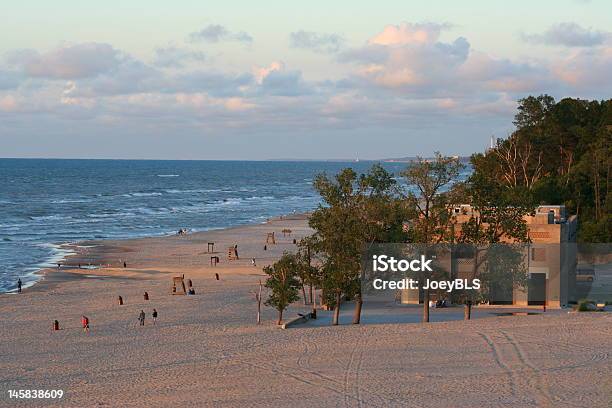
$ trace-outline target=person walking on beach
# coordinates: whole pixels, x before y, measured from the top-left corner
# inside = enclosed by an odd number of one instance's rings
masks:
[[[253,267],[256,267],[256,262],[255,258],[252,258],[251,263]]]
[[[156,309],[153,309],[152,315],[153,325],[157,324],[156,323],[156,320],[158,315],[158,311],[157,313]]]
[[[20,278],[18,278],[17,285],[17,292],[20,293],[22,292],[22,282]]]
[[[138,319],[140,322],[140,326],[144,326],[145,324],[145,318],[146,316],[143,310],[142,309],[139,315]]]
[[[83,329],[84,332],[89,333],[89,318],[84,315],[82,315],[81,321]]]

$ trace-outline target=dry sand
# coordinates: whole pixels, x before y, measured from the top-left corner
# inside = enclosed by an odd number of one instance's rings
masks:
[[[581,313],[554,312],[536,316],[489,317],[468,321],[451,321],[426,324],[374,324],[313,327],[308,325],[282,330],[274,326],[276,313],[265,306],[262,326],[255,325],[255,304],[252,293],[262,276],[261,267],[294,247],[292,240],[310,232],[303,217],[264,224],[182,236],[90,243],[67,262],[73,264],[108,264],[112,267],[99,270],[67,269],[48,272],[43,281],[19,295],[0,295],[0,406],[119,406],[123,407],[218,406],[226,407],[261,406],[319,407],[323,406],[472,407],[612,407],[612,365],[609,356],[612,351],[612,316],[608,313]],[[66,395],[60,400],[8,400],[8,389],[63,389]],[[197,296],[173,296],[169,294],[171,276],[183,273],[194,282]],[[205,244],[214,241],[222,264],[212,268]],[[237,244],[241,261],[226,261],[227,246]],[[91,318],[91,334],[84,334],[79,327],[81,313]],[[267,232],[276,231],[278,243],[262,251]],[[147,313],[146,327],[139,327],[137,318],[141,308]],[[159,311],[158,323],[153,327],[150,314],[154,307]],[[62,330],[51,332],[52,320],[58,319]],[[281,229],[292,228],[292,236],[283,238]],[[296,304],[286,316],[306,309]],[[121,307],[116,302],[118,294],[126,301]],[[143,291],[150,293],[150,301],[143,301]],[[251,258],[256,257],[257,267],[250,266]],[[407,316],[419,310],[406,308]],[[214,272],[220,273],[221,280],[214,280]]]

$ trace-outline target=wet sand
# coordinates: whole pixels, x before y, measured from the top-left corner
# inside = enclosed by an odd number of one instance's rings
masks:
[[[610,407],[611,393],[612,314],[559,312],[530,316],[488,316],[470,321],[452,321],[424,324],[391,323],[331,326],[304,325],[282,331],[275,326],[276,312],[264,306],[262,325],[255,325],[256,304],[252,294],[263,277],[261,267],[274,261],[284,252],[296,249],[291,241],[309,233],[305,217],[293,217],[264,224],[179,236],[85,243],[60,271],[47,271],[43,280],[20,295],[0,294],[0,406],[119,406],[126,407],[211,406],[231,407],[274,406],[311,407],[315,406],[480,407]],[[63,389],[66,395],[60,400],[8,400],[8,389]],[[196,296],[171,296],[171,277],[183,274],[195,284]],[[91,319],[91,333],[82,333],[79,320],[83,313]],[[241,260],[227,261],[227,248],[237,244]],[[309,309],[298,302],[285,315],[290,317]],[[278,242],[263,250],[267,233],[274,231]],[[69,267],[80,264],[104,265],[102,269],[87,270]],[[145,327],[138,326],[137,316],[141,309],[147,314]],[[160,313],[156,326],[152,325],[151,312],[154,307]],[[219,256],[221,263],[215,267],[210,266],[210,256]],[[207,253],[207,242],[215,242],[216,254]],[[62,330],[52,332],[52,320],[58,319]],[[418,308],[406,308],[406,315],[419,312]],[[292,229],[291,235],[283,238],[282,229]],[[116,304],[119,294],[125,300],[123,307]],[[150,301],[143,300],[144,290],[150,294]],[[254,256],[257,266],[250,265]]]

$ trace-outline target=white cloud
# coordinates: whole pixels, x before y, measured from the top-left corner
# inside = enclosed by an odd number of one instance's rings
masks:
[[[189,38],[192,42],[197,42],[199,41],[213,43],[217,43],[223,41],[235,41],[249,44],[253,42],[253,37],[244,31],[236,32],[232,32],[222,25],[211,24],[198,31],[190,33]]]
[[[577,24],[572,22],[563,22],[552,26],[544,32],[540,34],[523,34],[522,36],[525,41],[533,43],[557,46],[576,47],[588,47],[600,45],[610,39],[610,33],[590,28],[584,28]]]
[[[324,53],[334,53],[339,51],[344,46],[345,40],[339,34],[327,34],[301,30],[299,31],[290,33],[290,46],[294,48],[307,49],[317,52]]]
[[[31,50],[10,52],[0,67],[0,114],[5,124],[7,117],[36,125],[43,118],[66,130],[76,120],[87,129],[103,129],[107,126],[129,127],[146,134],[152,128],[173,130],[186,125],[223,133],[240,128],[255,129],[260,132],[301,129],[320,131],[379,129],[400,129],[404,132],[455,126],[509,127],[517,99],[526,95],[546,92],[556,96],[609,97],[612,87],[607,78],[612,70],[612,47],[605,45],[575,48],[558,56],[548,56],[535,60],[497,58],[472,47],[466,38],[458,36],[448,39],[447,25],[430,23],[414,24],[405,23],[383,27],[360,47],[344,48],[329,58],[342,72],[340,77],[311,81],[299,65],[278,60],[262,66],[242,61],[231,69],[221,66],[220,59],[209,60],[202,64],[203,55],[189,45],[170,45],[153,50],[155,58],[148,63],[108,45],[92,43],[66,46],[47,52]],[[302,45],[323,50],[335,44],[318,35],[302,37]],[[223,41],[227,33],[217,30],[217,38],[210,31],[208,41]]]
[[[357,71],[358,75],[375,84],[389,88],[420,88],[428,86],[443,86],[453,79],[458,68],[467,60],[470,50],[470,45],[465,38],[460,37],[450,43],[446,43],[438,41],[442,29],[447,26],[436,24],[412,24],[404,23],[398,26],[391,25],[386,27],[383,31],[370,39],[366,45],[360,48],[347,51],[340,56],[340,61],[355,62],[358,66]]]
[[[418,44],[431,44],[437,42],[442,30],[450,28],[449,24],[425,23],[408,23],[404,22],[399,25],[389,25],[385,27],[383,31],[369,40],[370,44],[384,45],[386,46],[395,45]]]
[[[552,70],[559,82],[565,84],[569,89],[584,92],[604,98],[609,98],[612,93],[612,85],[610,82],[610,77],[612,70],[612,46],[593,49],[584,49],[578,50],[570,54],[553,66]]]
[[[112,70],[121,63],[121,54],[109,44],[95,43],[83,43],[79,44],[64,46],[45,53],[40,53],[35,50],[18,50],[8,53],[6,60],[9,65],[21,70],[26,76],[53,79],[72,79],[93,77]]]
[[[185,66],[185,64],[192,62],[202,62],[207,60],[206,55],[202,52],[178,47],[170,44],[169,46],[156,48],[153,64],[160,67],[169,68],[180,68]]]
[[[278,71],[283,71],[285,68],[285,64],[280,61],[273,61],[269,66],[265,67],[257,67],[253,68],[253,73],[258,84],[261,84],[265,78],[273,72]]]

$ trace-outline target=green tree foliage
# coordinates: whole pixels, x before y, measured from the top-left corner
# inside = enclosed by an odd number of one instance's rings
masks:
[[[612,162],[612,100],[594,101],[567,98],[557,102],[549,95],[531,96],[520,100],[515,120],[516,129],[506,140],[498,140],[497,145],[486,153],[473,155],[474,177],[499,183],[512,193],[497,192],[502,195],[519,197],[523,200],[531,200],[531,204],[565,204],[569,213],[579,215],[579,239],[583,242],[612,242],[611,223],[612,192],[610,188],[610,169]]]
[[[529,242],[527,225],[524,217],[534,211],[532,201],[521,188],[505,188],[498,182],[474,173],[468,181],[466,200],[472,207],[473,212],[468,221],[461,224],[457,240],[461,245],[465,245],[471,254],[472,266],[471,279],[480,279],[485,288],[477,293],[470,291],[455,294],[467,301],[492,301],[493,286],[509,288],[524,286],[526,274],[523,252],[525,248],[522,243]]]
[[[408,236],[408,241],[414,243],[421,253],[425,253],[428,259],[434,258],[445,250],[445,243],[453,243],[454,235],[452,227],[453,217],[453,207],[458,203],[462,202],[465,189],[459,179],[460,173],[464,166],[457,158],[445,157],[436,151],[434,160],[426,160],[419,157],[416,161],[412,162],[402,174],[405,179],[409,189],[406,200],[410,213]],[[438,279],[448,276],[449,272],[437,265],[432,273],[418,272],[415,277],[422,283],[426,279]],[[425,290],[423,294],[423,322],[429,322],[429,291]],[[415,249],[414,244],[406,249]]]
[[[343,296],[355,297],[356,303],[354,323],[359,323],[361,308],[361,255],[365,245],[375,242],[388,242],[393,239],[400,239],[402,233],[401,222],[404,218],[402,214],[403,204],[394,198],[397,194],[396,183],[392,176],[379,165],[374,165],[367,174],[358,175],[350,168],[344,169],[333,178],[321,173],[315,179],[314,186],[323,199],[323,204],[313,212],[308,222],[315,231],[313,239],[314,249],[321,254],[322,260],[321,270],[322,274],[321,286],[326,303],[334,308],[333,325],[338,324],[341,300]]]
[[[268,276],[265,286],[271,290],[270,295],[264,304],[275,307],[278,312],[278,319],[277,324],[281,325],[284,310],[292,303],[299,299],[298,293],[300,284],[296,276],[297,266],[296,256],[292,254],[285,253],[280,259],[271,266],[267,266],[262,269]]]
[[[314,312],[315,302],[313,292],[316,288],[320,288],[322,278],[320,269],[313,263],[313,259],[316,255],[316,245],[314,236],[309,236],[302,239],[298,242],[298,250],[295,255],[296,257],[297,275],[301,283],[304,300],[304,304],[312,303]],[[305,288],[307,285],[309,288],[309,297],[307,300]]]
[[[463,187],[459,180],[460,173],[464,166],[457,158],[445,157],[436,151],[434,160],[426,160],[420,157],[409,165],[407,169],[402,173],[410,190],[406,196],[408,208],[412,211],[409,233],[409,240],[414,243],[425,244],[432,244],[446,242],[452,239],[450,225],[452,221],[452,212],[453,206],[462,201],[464,192]]]

